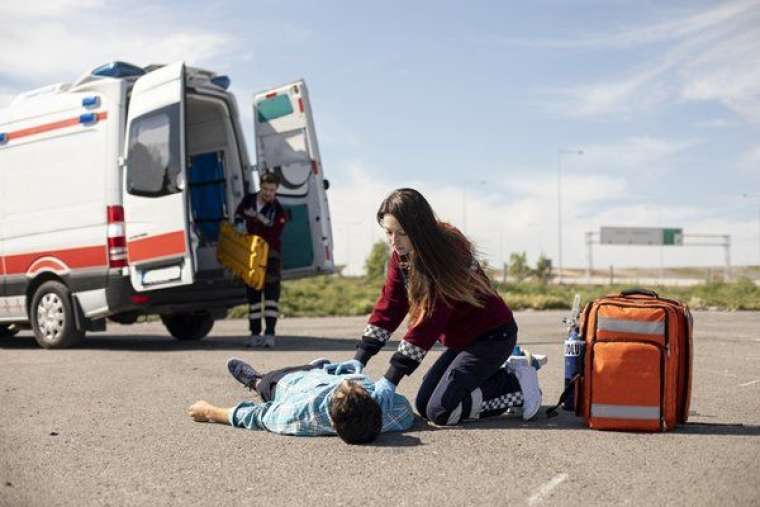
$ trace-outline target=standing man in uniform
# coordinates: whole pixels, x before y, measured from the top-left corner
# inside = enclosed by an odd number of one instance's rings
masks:
[[[279,312],[278,305],[281,289],[281,236],[286,220],[286,214],[276,195],[280,183],[279,176],[270,172],[263,172],[260,177],[260,190],[255,194],[246,194],[236,209],[235,218],[245,221],[247,232],[261,237],[267,242],[269,249],[264,287],[263,292],[264,296],[263,313],[262,309],[262,291],[246,286],[246,292],[249,305],[249,325],[251,336],[248,346],[262,346],[270,348],[274,347],[275,328]],[[261,322],[262,312],[265,322],[264,336],[260,336],[262,326]]]

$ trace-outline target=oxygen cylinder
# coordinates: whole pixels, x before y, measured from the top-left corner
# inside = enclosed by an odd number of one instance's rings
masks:
[[[580,295],[576,294],[570,317],[564,320],[568,327],[568,332],[566,340],[564,342],[564,369],[565,389],[569,385],[573,377],[578,373],[582,373],[584,365],[583,362],[585,343],[579,333],[578,317],[580,312]],[[571,390],[563,403],[564,410],[575,410],[574,396],[574,392]]]
[[[569,332],[567,338],[564,343],[564,362],[565,366],[564,370],[565,384],[565,388],[569,385],[572,379],[577,373],[581,373],[583,368],[583,359],[585,344],[581,338],[577,327],[572,327]],[[571,411],[575,409],[574,396],[574,392],[571,390],[563,403],[563,409]]]

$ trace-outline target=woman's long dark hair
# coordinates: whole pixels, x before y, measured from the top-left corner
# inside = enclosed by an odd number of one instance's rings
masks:
[[[414,326],[426,318],[431,312],[436,301],[440,299],[445,304],[451,306],[454,302],[461,301],[482,308],[482,296],[496,293],[489,281],[475,265],[476,261],[472,245],[463,234],[451,225],[438,221],[429,203],[418,191],[406,187],[393,191],[381,204],[377,213],[377,221],[382,227],[384,215],[389,214],[396,218],[412,245],[412,251],[409,256],[408,292],[410,307],[410,321]]]

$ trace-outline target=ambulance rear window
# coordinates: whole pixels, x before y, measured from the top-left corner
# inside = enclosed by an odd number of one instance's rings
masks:
[[[277,95],[258,102],[257,107],[259,123],[267,122],[293,113],[293,108],[290,99],[288,95]]]
[[[179,182],[182,170],[182,160],[179,134],[180,128],[180,105],[176,103],[145,114],[133,120],[130,126],[126,178],[127,192],[133,195],[148,197],[159,197],[182,191]]]

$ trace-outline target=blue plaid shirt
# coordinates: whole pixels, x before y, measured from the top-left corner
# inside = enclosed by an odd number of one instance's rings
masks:
[[[358,382],[371,394],[374,390],[374,384],[365,374],[332,375],[318,368],[313,370],[293,372],[285,376],[277,383],[274,400],[263,403],[256,403],[245,401],[237,404],[230,412],[230,425],[251,429],[262,429],[276,433],[301,436],[326,435],[336,434],[329,413],[329,402],[336,387],[345,379]],[[413,423],[413,413],[408,400],[400,394],[395,394],[391,412],[382,414],[382,432],[403,431],[410,428]]]

